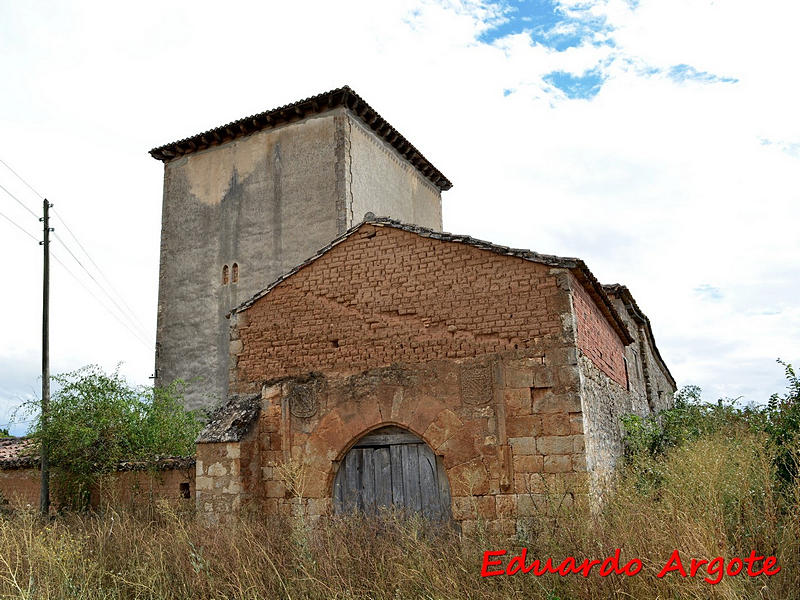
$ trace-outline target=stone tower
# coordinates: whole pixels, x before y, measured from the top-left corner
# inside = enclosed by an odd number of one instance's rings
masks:
[[[227,399],[229,343],[228,312],[363,219],[368,212],[441,231],[441,192],[452,187],[447,178],[354,91],[345,87],[234,122],[152,150],[149,154],[165,163],[160,260],[156,352],[156,385],[165,385],[178,378],[189,382],[185,401],[189,408],[211,407]]]

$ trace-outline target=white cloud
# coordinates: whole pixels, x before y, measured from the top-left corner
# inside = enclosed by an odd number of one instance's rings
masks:
[[[602,280],[627,283],[653,322],[661,350],[680,383],[699,383],[713,396],[720,394],[762,400],[783,383],[775,358],[799,361],[800,314],[797,309],[800,247],[795,225],[800,217],[799,121],[800,85],[792,75],[800,43],[792,30],[800,15],[797,2],[768,2],[753,11],[753,3],[682,0],[596,2],[590,10],[607,21],[609,45],[582,44],[560,53],[519,34],[488,44],[478,39],[502,14],[492,2],[312,3],[301,11],[291,4],[244,3],[222,9],[219,3],[140,3],[128,10],[110,2],[0,5],[0,73],[5,89],[0,101],[0,155],[47,194],[153,335],[155,320],[162,168],[146,154],[149,148],[234,119],[348,83],[412,141],[456,184],[445,196],[445,228],[506,244],[584,258]],[[152,369],[152,354],[54,265],[52,366],[59,371],[98,361],[111,369],[121,359],[132,379],[145,383]],[[39,335],[39,247],[0,222],[0,241],[5,275],[1,361],[27,373],[35,389]],[[570,100],[542,80],[554,70],[579,75],[599,65],[606,79],[596,98]],[[677,64],[738,82],[675,81],[667,75]],[[35,233],[40,225],[2,196],[0,209]],[[1,170],[0,181],[36,209],[40,201]],[[725,292],[718,302],[704,301],[692,290],[710,282]]]

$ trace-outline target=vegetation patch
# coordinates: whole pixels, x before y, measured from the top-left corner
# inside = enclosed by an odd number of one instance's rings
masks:
[[[140,463],[143,468],[155,468],[160,458],[194,456],[194,441],[203,423],[201,414],[184,410],[182,397],[183,385],[179,380],[164,389],[131,385],[117,372],[109,374],[94,365],[79,370],[54,376],[52,380],[55,391],[50,402],[47,421],[42,420],[38,402],[27,404],[24,409],[35,417],[29,435],[33,442],[27,452],[38,454],[43,443],[47,445],[57,503],[63,506],[81,509],[88,506],[91,488],[102,485],[105,478],[115,472],[122,461]]]

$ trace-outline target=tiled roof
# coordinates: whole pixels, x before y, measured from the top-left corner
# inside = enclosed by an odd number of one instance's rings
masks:
[[[40,457],[29,454],[31,447],[31,441],[25,438],[9,437],[11,438],[0,438],[0,469],[15,469],[32,467],[38,463]]]
[[[239,396],[235,394],[229,398],[228,402],[216,409],[212,414],[209,422],[200,433],[196,441],[198,443],[239,442],[248,431],[251,424],[259,417],[261,404],[261,394]]]
[[[32,452],[32,440],[25,438],[9,437],[11,438],[0,438],[0,470],[5,470],[29,468],[34,468],[39,466],[40,459],[38,455]],[[153,467],[157,470],[183,469],[193,467],[195,463],[195,457],[160,457],[153,463],[147,463],[139,461],[121,461],[116,469],[119,471],[144,470]]]
[[[348,85],[343,87],[254,115],[240,119],[193,136],[151,149],[150,154],[156,159],[166,162],[178,157],[221,144],[261,131],[300,120],[315,114],[319,114],[341,107],[347,108],[378,136],[392,146],[438,189],[442,191],[450,189],[453,184],[435,167],[403,136],[356,93]]]
[[[365,220],[351,228],[308,259],[283,275],[261,291],[232,310],[229,314],[240,312],[248,308],[259,299],[267,294],[283,281],[333,248],[347,239],[365,224],[398,229],[445,242],[461,243],[498,254],[515,257],[550,266],[569,269],[595,301],[598,307],[626,345],[633,342],[630,332],[601,285],[581,259],[542,254],[530,250],[509,248],[467,236],[435,231],[427,228],[402,223],[391,219],[375,217],[371,213],[367,213]]]

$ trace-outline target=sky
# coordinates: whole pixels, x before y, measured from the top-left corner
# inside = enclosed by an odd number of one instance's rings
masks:
[[[444,230],[543,253],[581,257],[603,283],[625,283],[651,320],[659,349],[679,385],[699,385],[708,400],[724,397],[759,403],[785,388],[780,359],[800,365],[800,135],[798,70],[800,3],[793,1],[640,0],[406,1],[272,2],[0,2],[0,158],[28,183],[0,165],[0,245],[3,284],[0,299],[0,427],[9,422],[15,406],[39,396],[41,336],[41,193],[55,206],[51,306],[51,370],[62,373],[91,363],[119,370],[134,383],[147,384],[153,369],[163,165],[147,155],[150,148],[348,83],[455,184],[443,197]],[[25,433],[25,422],[11,424],[12,433]]]

